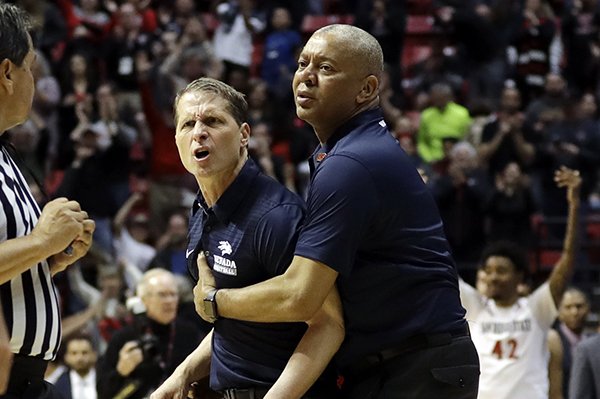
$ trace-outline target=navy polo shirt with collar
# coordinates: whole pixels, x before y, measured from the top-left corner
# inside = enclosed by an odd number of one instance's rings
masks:
[[[204,250],[215,277],[217,288],[240,288],[260,282],[283,273],[291,263],[295,246],[304,216],[304,206],[301,199],[274,180],[261,173],[254,161],[248,159],[238,175],[212,208],[208,207],[200,193],[192,211],[187,253],[189,270],[197,278],[197,253]],[[210,379],[212,390],[218,390],[272,385],[281,373],[306,329],[306,323],[257,323],[221,318],[214,323]]]
[[[465,326],[465,311],[460,302],[456,270],[444,232],[439,212],[432,196],[408,157],[388,131],[380,109],[374,109],[359,114],[340,127],[326,143],[316,150],[311,160],[311,179],[307,196],[307,216],[295,250],[296,255],[322,262],[339,273],[337,284],[342,300],[346,325],[346,338],[337,355],[338,364],[343,367],[366,355],[394,347],[410,336],[419,334],[451,331]]]

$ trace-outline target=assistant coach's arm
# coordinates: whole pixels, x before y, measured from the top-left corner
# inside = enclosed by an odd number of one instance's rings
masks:
[[[322,263],[299,256],[294,256],[292,263],[285,273],[260,283],[243,288],[233,289],[219,289],[217,293],[217,302],[218,312],[220,317],[260,322],[306,321],[312,318],[322,305],[337,279],[339,273]],[[203,256],[198,256],[198,265],[201,271],[202,289],[204,296],[214,287],[214,280]],[[202,309],[197,309],[203,318],[210,319],[208,315],[203,314]]]

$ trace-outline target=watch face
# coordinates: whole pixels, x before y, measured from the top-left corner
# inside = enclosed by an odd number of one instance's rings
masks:
[[[217,305],[215,301],[214,296],[209,295],[209,297],[208,298],[204,298],[204,312],[208,317],[212,318],[211,322],[214,322],[217,318]]]
[[[204,312],[207,317],[212,320],[206,320],[210,322],[215,322],[218,317],[217,305],[216,300],[216,295],[219,289],[213,289],[209,291],[203,301],[204,307]]]
[[[207,299],[205,299],[203,303],[204,303],[204,310],[205,314],[209,316],[209,317],[216,318],[215,309],[215,303],[214,302]]]

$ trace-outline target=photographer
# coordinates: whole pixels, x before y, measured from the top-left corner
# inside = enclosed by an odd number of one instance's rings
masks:
[[[190,324],[176,319],[178,300],[177,282],[172,273],[163,269],[154,269],[145,273],[137,288],[137,294],[146,308],[146,312],[136,316],[134,323],[115,333],[109,343],[105,354],[99,363],[97,382],[98,398],[103,399],[113,398],[128,399],[144,398],[155,388],[159,386],[200,342],[199,331]]]

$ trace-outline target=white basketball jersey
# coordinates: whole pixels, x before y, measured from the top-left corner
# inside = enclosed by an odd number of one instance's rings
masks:
[[[478,399],[548,399],[548,365],[549,353],[546,340],[548,331],[557,316],[557,310],[547,283],[543,284],[528,297],[521,298],[511,307],[498,307],[494,300],[483,297],[472,287],[461,281],[460,286],[462,304],[467,310],[466,317],[469,323],[472,338],[479,355],[481,367]]]

